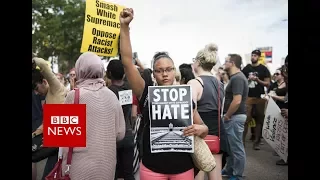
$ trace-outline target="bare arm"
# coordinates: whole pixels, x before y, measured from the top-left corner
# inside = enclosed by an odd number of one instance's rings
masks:
[[[285,102],[285,96],[271,96],[274,100],[279,100],[277,101]]]
[[[129,26],[123,23],[121,23],[120,34],[120,53],[126,76],[134,94],[136,95],[139,100],[144,90],[145,84],[145,82],[139,73],[137,69],[133,63],[132,62],[132,51],[130,39]]]
[[[270,78],[264,78],[264,80],[259,80],[261,79],[257,78],[257,82],[266,87],[269,87],[270,83]]]
[[[137,105],[132,105],[132,109],[131,114],[132,120],[136,120],[137,116]]]
[[[193,115],[193,123],[196,124],[201,125],[201,127],[199,127],[201,132],[199,135],[199,137],[203,138],[207,136],[208,132],[208,128],[203,122],[197,110],[198,109],[195,109]]]
[[[34,58],[36,65],[40,67],[40,70],[42,74],[47,81],[50,87],[50,91],[54,94],[55,94],[59,91],[62,90],[63,85],[62,85],[58,79],[52,71],[48,65],[48,64],[44,59],[40,58]],[[64,89],[63,90],[64,92]]]
[[[39,135],[43,133],[43,124],[41,124],[32,134],[32,136],[36,135],[34,136]]]
[[[197,102],[199,99],[199,91],[202,87],[200,83],[197,80],[193,79],[194,80],[190,80],[187,84],[191,86],[192,90],[192,98],[194,102],[196,107],[194,108],[197,108]]]

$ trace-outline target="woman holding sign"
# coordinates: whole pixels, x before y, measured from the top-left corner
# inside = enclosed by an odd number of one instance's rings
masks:
[[[197,104],[197,109],[200,115],[204,122],[209,128],[209,135],[219,136],[220,140],[220,152],[213,153],[217,164],[215,169],[208,174],[210,180],[222,180],[221,172],[222,166],[222,154],[227,151],[226,135],[222,120],[220,119],[221,115],[219,109],[221,110],[221,106],[224,95],[224,89],[223,85],[211,72],[212,68],[216,65],[217,59],[217,53],[218,47],[214,44],[208,44],[205,48],[200,50],[197,54],[196,58],[194,58],[194,62],[193,67],[196,74],[198,74],[198,77],[188,82],[192,87],[193,99]],[[204,172],[199,172],[196,178],[198,180],[204,180]]]
[[[142,141],[142,161],[140,165],[140,180],[164,180],[162,179],[178,180],[182,179],[187,180],[193,180],[194,178],[193,163],[192,158],[190,153],[178,152],[171,152],[151,153],[150,142],[150,123],[148,103],[149,99],[147,96],[148,94],[148,87],[153,86],[153,82],[149,79],[151,74],[141,77],[135,66],[132,62],[132,52],[129,29],[129,25],[133,18],[133,10],[128,8],[123,10],[120,15],[120,21],[121,25],[120,32],[120,50],[122,61],[126,75],[134,93],[139,100],[143,118],[141,123],[143,124]],[[169,57],[167,53],[157,53],[154,57],[153,74],[159,86],[164,86],[173,85],[175,78],[175,70],[173,60]],[[191,136],[195,135],[203,138],[207,135],[208,129],[206,125],[202,121],[197,111],[194,109],[193,116],[193,125],[189,126],[183,130],[183,135],[187,136]]]

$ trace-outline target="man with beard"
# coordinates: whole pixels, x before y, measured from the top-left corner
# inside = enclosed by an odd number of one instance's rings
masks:
[[[269,87],[270,83],[271,75],[267,67],[263,65],[258,63],[258,60],[262,53],[258,50],[254,50],[251,54],[251,60],[252,64],[248,64],[242,71],[247,78],[248,82],[249,89],[248,98],[246,103],[247,109],[247,118],[243,135],[243,141],[245,145],[245,139],[248,129],[248,124],[252,119],[252,117],[254,114],[256,123],[255,132],[255,136],[253,148],[255,150],[260,150],[259,146],[261,142],[263,122],[264,122],[264,113],[266,100],[260,96],[265,93],[264,90],[265,87]]]

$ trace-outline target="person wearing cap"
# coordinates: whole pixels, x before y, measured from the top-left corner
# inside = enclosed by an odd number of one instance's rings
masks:
[[[251,139],[254,141],[253,150],[260,150],[260,146],[262,134],[262,130],[264,119],[264,113],[266,100],[260,96],[265,94],[264,88],[269,87],[271,80],[271,76],[270,72],[266,66],[259,64],[258,60],[261,56],[260,50],[254,50],[251,54],[251,63],[244,67],[242,71],[248,80],[249,91],[247,100],[246,104],[247,110],[247,119],[245,125],[245,129],[243,135],[243,143],[245,143],[245,140],[248,129],[248,123],[252,120],[252,116],[255,115],[256,126],[254,130],[254,139]]]

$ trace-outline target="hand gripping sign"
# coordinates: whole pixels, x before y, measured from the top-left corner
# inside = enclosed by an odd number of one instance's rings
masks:
[[[43,111],[43,146],[46,147],[86,147],[86,104],[45,104]]]

